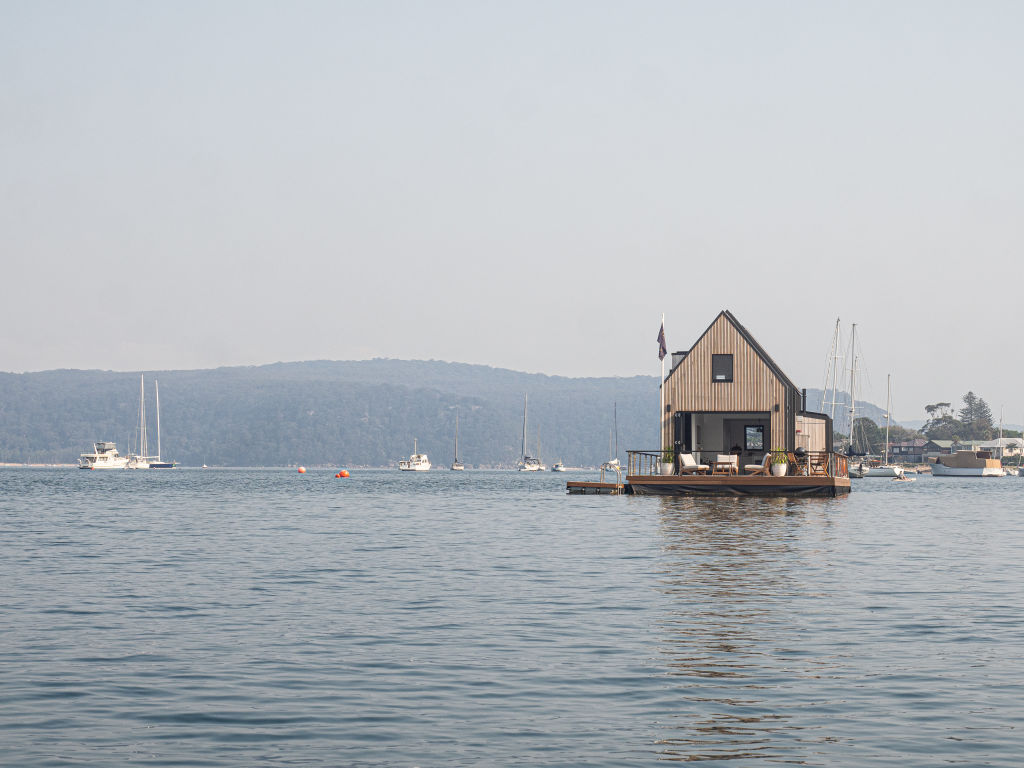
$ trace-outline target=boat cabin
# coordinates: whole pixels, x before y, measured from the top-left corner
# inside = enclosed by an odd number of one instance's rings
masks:
[[[828,415],[806,411],[806,391],[800,391],[730,311],[723,310],[689,350],[672,354],[672,369],[662,384],[664,409],[662,421],[662,445],[672,447],[676,456],[690,453],[699,464],[711,464],[720,455],[734,455],[739,467],[761,463],[766,452],[774,450],[833,452],[832,421]]]

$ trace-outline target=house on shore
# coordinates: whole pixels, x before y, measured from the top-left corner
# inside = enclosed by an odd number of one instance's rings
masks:
[[[938,456],[949,455],[953,453],[955,441],[946,439],[928,439],[923,448],[923,461],[928,462],[933,462]]]
[[[833,452],[833,424],[829,415],[806,410],[806,391],[798,388],[731,312],[723,310],[689,350],[672,354],[672,369],[663,383],[662,446],[671,446],[676,454],[689,453],[704,463],[721,454],[737,455],[739,465],[760,463],[766,451],[777,449],[792,452],[799,448],[809,451]]]
[[[892,461],[896,463],[921,463],[925,461],[925,448],[928,442],[925,438],[914,438],[909,440],[894,441],[889,443],[888,453]]]

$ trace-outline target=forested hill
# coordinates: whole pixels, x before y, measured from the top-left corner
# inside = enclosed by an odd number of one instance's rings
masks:
[[[512,466],[521,453],[523,394],[529,394],[528,453],[536,453],[539,429],[541,457],[550,463],[559,458],[570,466],[595,466],[608,458],[614,407],[617,403],[619,455],[624,461],[626,448],[657,448],[658,377],[606,378],[567,378],[455,363],[379,359],[353,362],[320,361],[205,370],[145,372],[150,450],[157,449],[153,380],[159,380],[163,457],[186,465],[239,466],[332,465],[391,466],[412,452],[414,437],[436,466],[446,466],[452,462],[456,407],[460,414],[460,457],[470,466]],[[24,374],[0,373],[0,462],[72,463],[97,440],[114,440],[125,454],[137,440],[139,373],[59,370]],[[817,393],[809,391],[808,406],[817,407]]]
[[[550,463],[558,458],[570,465],[595,465],[607,459],[614,406],[617,402],[620,454],[624,461],[626,448],[654,448],[657,441],[658,377],[606,378],[566,378],[454,363],[376,359],[356,362],[322,361],[188,371],[146,371],[149,447],[155,453],[156,433],[153,381],[159,381],[163,457],[186,465],[237,466],[327,465],[389,466],[412,453],[414,437],[436,466],[452,462],[456,407],[460,414],[460,457],[470,466],[511,466],[521,454],[523,395],[529,394],[528,452],[535,453],[539,433],[541,456]],[[74,462],[98,440],[114,440],[125,454],[137,438],[139,373],[59,370],[24,374],[0,373],[0,462]]]

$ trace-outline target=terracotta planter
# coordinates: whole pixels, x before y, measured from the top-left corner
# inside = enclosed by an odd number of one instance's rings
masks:
[[[788,468],[788,463],[784,463],[780,464],[771,464],[771,475],[778,477],[785,476],[787,472]]]

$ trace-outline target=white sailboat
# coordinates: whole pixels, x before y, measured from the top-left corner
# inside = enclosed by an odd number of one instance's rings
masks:
[[[877,477],[900,478],[904,476],[904,472],[901,466],[889,464],[889,431],[891,420],[891,373],[887,377],[887,395],[886,418],[885,445],[883,461],[880,465],[868,467],[864,477]]]
[[[457,406],[456,413],[455,438],[454,461],[450,468],[453,471],[464,471],[466,466],[459,460],[458,447],[459,415],[459,411]]]
[[[140,392],[139,423],[136,436],[136,451],[128,457],[127,468],[136,469],[148,469],[150,465],[150,460],[155,457],[148,456],[147,422],[146,416],[144,392],[144,374],[140,374]]]
[[[426,471],[431,468],[431,464],[426,454],[422,454],[418,452],[417,440],[414,437],[414,451],[409,460],[403,460],[399,461],[399,469],[405,471]]]
[[[539,459],[526,454],[527,417],[528,409],[528,395],[524,394],[524,411],[523,422],[522,445],[522,454],[518,466],[518,471],[542,471],[544,468]],[[539,442],[539,432],[538,434],[538,444]]]
[[[154,381],[156,402],[157,454],[153,456],[149,455],[146,410],[144,392],[144,374],[140,374],[140,395],[139,422],[137,434],[137,452],[127,457],[127,468],[138,469],[173,468],[177,463],[163,461],[161,457],[160,414],[158,381]]]
[[[167,462],[162,460],[160,422],[160,410],[158,381],[154,379],[155,391],[156,417],[157,435],[157,454],[154,460],[149,463],[150,468],[174,468],[177,462],[171,461]]]
[[[614,432],[610,432],[609,437],[609,454],[613,457],[601,465],[601,470],[614,470],[621,465],[618,458],[617,435],[617,402],[613,404],[613,426]],[[613,448],[613,433],[614,435],[614,451]]]
[[[862,460],[855,463],[853,459],[855,450],[855,413],[857,360],[856,349],[856,322],[851,327],[851,334],[849,358],[851,362],[850,373],[849,437],[847,453],[850,458],[848,472],[850,478],[864,478],[868,467]]]

